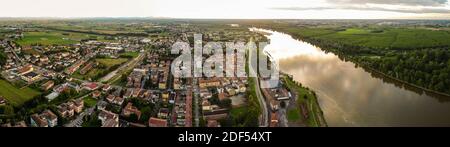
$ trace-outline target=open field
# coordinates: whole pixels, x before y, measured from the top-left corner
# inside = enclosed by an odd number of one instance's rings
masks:
[[[120,65],[126,62],[127,61],[129,60],[125,58],[111,59],[106,58],[104,59],[95,59],[95,61],[101,64],[106,66],[106,68],[109,68],[116,65]]]
[[[28,46],[37,44],[44,45],[65,45],[77,43],[83,39],[99,39],[104,38],[99,36],[79,33],[60,32],[58,31],[42,31],[40,32],[25,32],[24,34],[24,38],[17,40],[17,43],[22,46]]]
[[[121,65],[128,61],[130,59],[124,58],[111,59],[109,58],[98,58],[94,60],[99,63],[99,66],[95,68],[92,69],[84,75],[81,75],[78,71],[72,75],[74,77],[80,79],[89,80],[87,79],[96,80],[107,74],[112,71],[119,67]]]
[[[27,87],[22,89],[17,88],[6,81],[4,80],[0,80],[0,96],[2,96],[7,99],[9,103],[10,103],[14,106],[19,106],[28,101],[32,99],[40,94],[41,93],[37,91]]]

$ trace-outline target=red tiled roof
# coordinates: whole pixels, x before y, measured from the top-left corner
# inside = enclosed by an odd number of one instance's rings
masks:
[[[152,127],[167,127],[167,120],[163,119],[155,118],[153,117],[149,119],[149,126]]]

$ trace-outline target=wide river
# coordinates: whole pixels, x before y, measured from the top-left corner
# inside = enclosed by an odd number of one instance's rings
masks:
[[[450,98],[446,96],[435,96],[431,94],[426,94],[417,90],[412,90],[399,83],[389,82],[389,78],[381,78],[375,74],[370,73],[350,62],[343,61],[335,55],[331,53],[326,53],[319,48],[303,41],[294,39],[289,35],[282,33],[266,30],[258,29],[271,35],[266,35],[271,42],[264,50],[271,54],[272,57],[279,60],[281,71],[293,75],[295,80],[312,89],[318,94],[319,102],[324,113],[327,122],[329,126],[450,126]]]

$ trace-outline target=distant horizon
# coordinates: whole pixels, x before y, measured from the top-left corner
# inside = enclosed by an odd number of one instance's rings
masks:
[[[192,19],[422,19],[437,20],[450,19],[450,5],[448,0],[244,0],[246,1],[238,0],[127,0],[129,1],[118,0],[40,0],[36,2],[35,0],[7,0],[1,4],[8,6],[0,10],[0,17],[25,18],[95,18],[103,17],[114,18],[132,17],[139,18],[148,18],[146,17],[159,18]]]
[[[245,18],[184,18],[164,17],[142,16],[143,17],[138,16],[134,16],[124,17],[126,16],[118,17],[106,17],[108,16],[102,17],[50,17],[52,16],[45,17],[41,17],[29,16],[27,17],[0,17],[0,20],[5,19],[39,19],[43,20],[50,19],[58,20],[62,20],[89,19],[172,19],[177,20],[175,19],[182,20],[446,20],[450,21],[450,18],[297,18]]]

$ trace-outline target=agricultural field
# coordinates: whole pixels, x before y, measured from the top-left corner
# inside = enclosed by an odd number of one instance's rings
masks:
[[[9,103],[16,107],[20,106],[24,103],[32,99],[40,94],[41,93],[37,91],[28,87],[20,89],[16,87],[8,82],[4,80],[0,80],[0,95],[7,99]]]
[[[443,46],[450,46],[450,33],[447,31],[441,31],[425,29],[405,28],[350,28],[346,29],[330,28],[286,28],[288,32],[295,32],[300,35],[305,37],[324,40],[332,41],[350,45],[357,45],[357,46],[382,49],[387,48],[410,49],[423,48]]]
[[[77,43],[83,39],[102,39],[103,37],[95,35],[91,35],[79,33],[60,32],[58,31],[40,31],[38,32],[25,32],[24,34],[24,38],[17,40],[17,43],[22,46],[41,45],[47,46],[48,45],[64,45],[73,44]]]

